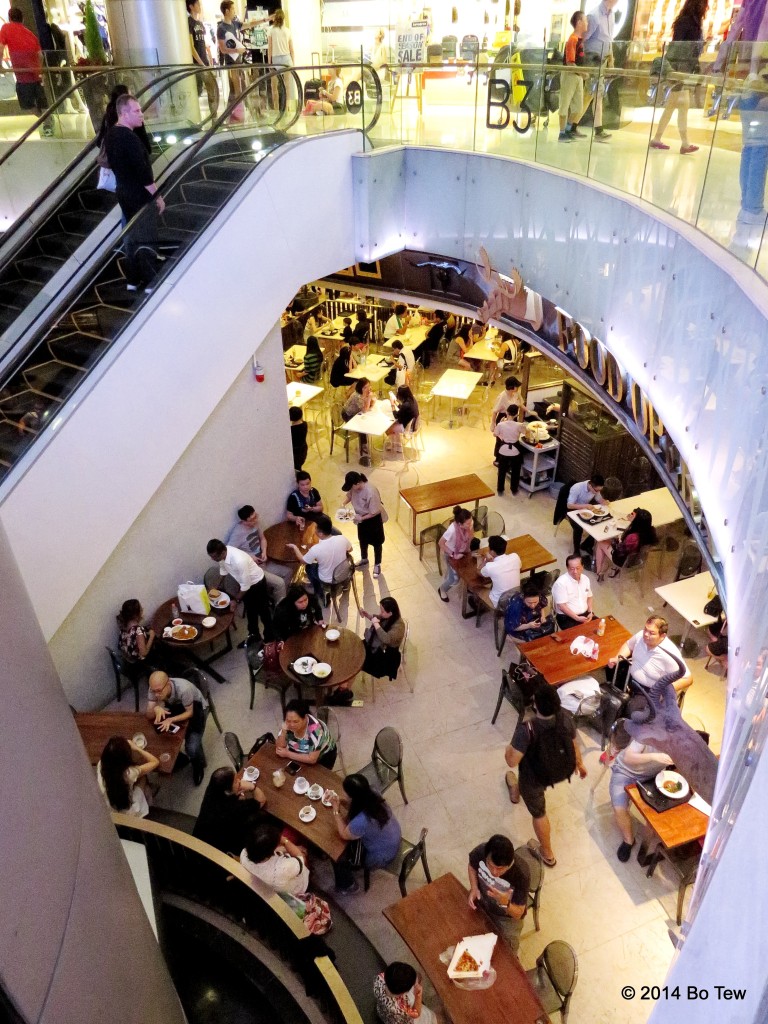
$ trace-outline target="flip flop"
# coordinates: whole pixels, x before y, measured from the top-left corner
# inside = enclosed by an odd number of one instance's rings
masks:
[[[534,839],[530,839],[527,844],[527,846],[531,853],[547,867],[553,868],[557,863],[556,858],[548,859],[543,856],[541,849],[540,843]]]

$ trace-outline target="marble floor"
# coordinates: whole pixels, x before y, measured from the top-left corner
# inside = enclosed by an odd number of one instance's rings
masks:
[[[434,553],[421,562],[410,540],[407,516],[396,522],[399,465],[388,463],[369,471],[390,513],[381,579],[359,572],[365,606],[372,611],[379,596],[392,593],[412,627],[406,670],[415,692],[402,681],[377,686],[376,702],[359,681],[355,689],[365,706],[338,710],[346,771],[357,770],[369,760],[375,734],[384,725],[395,726],[404,740],[407,807],[394,787],[387,794],[407,837],[416,839],[422,826],[428,827],[427,850],[433,878],[451,870],[465,883],[468,849],[496,832],[505,832],[518,846],[532,836],[531,820],[523,805],[510,805],[504,781],[504,753],[517,717],[506,703],[494,727],[490,723],[509,646],[500,660],[496,654],[488,615],[477,630],[473,620],[462,621],[457,590],[447,605],[439,601]],[[652,1004],[620,999],[623,984],[662,984],[673,953],[667,929],[674,926],[677,884],[662,864],[649,880],[634,859],[623,865],[615,858],[619,837],[612,820],[607,780],[598,762],[600,744],[594,731],[579,730],[589,777],[550,789],[547,799],[558,863],[546,874],[541,900],[541,931],[537,934],[529,917],[523,931],[520,957],[529,968],[549,940],[560,937],[571,943],[579,956],[579,977],[570,1014],[571,1024],[638,1024],[648,1018]],[[425,428],[426,453],[404,479],[410,485],[476,471],[495,491],[491,434],[483,425],[446,429],[447,406]],[[248,710],[249,690],[244,654],[235,650],[216,664],[232,682],[212,687],[223,728],[237,732],[246,750],[260,733],[280,728],[278,694],[257,687],[255,709]],[[571,533],[564,524],[554,536],[552,522],[553,500],[545,490],[529,498],[522,492],[487,502],[504,516],[508,536],[530,533],[557,556],[560,567],[570,549]],[[380,911],[399,897],[395,878],[377,871],[369,892],[347,897],[344,904],[385,958],[408,958],[408,951]],[[650,571],[643,590],[628,584],[622,605],[615,580],[595,585],[597,609],[613,614],[631,630],[639,629],[650,608],[659,606],[653,587],[673,579],[676,554],[668,554],[659,580]],[[724,682],[697,658],[690,662],[695,681],[686,699],[685,718],[712,733],[712,747],[718,752],[725,705]],[[329,511],[340,507],[345,469],[343,448],[337,447],[332,458],[323,444],[321,458],[314,449],[307,465]],[[197,811],[204,787],[194,788],[188,769],[164,781],[157,803],[193,814]],[[228,762],[220,736],[210,721],[204,741],[210,770]],[[681,631],[681,621],[668,609],[672,633]],[[328,882],[327,867],[317,867],[317,884]],[[408,885],[422,885],[421,868],[417,866]],[[362,632],[353,607],[346,624]],[[241,496],[258,506],[258,494]],[[354,526],[341,527],[355,541]]]

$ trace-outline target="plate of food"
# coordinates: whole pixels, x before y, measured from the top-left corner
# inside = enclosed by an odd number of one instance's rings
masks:
[[[303,823],[309,823],[315,819],[317,812],[315,808],[310,805],[306,805],[299,810],[299,817]]]
[[[317,664],[317,660],[309,656],[305,656],[297,659],[293,664],[294,671],[301,675],[311,675]]]
[[[174,640],[186,642],[194,640],[198,635],[198,631],[196,627],[186,624],[182,624],[172,628],[171,632],[171,636]]]
[[[209,590],[209,597],[211,605],[219,610],[227,608],[230,604],[231,601],[230,596],[215,589]]]
[[[293,787],[294,792],[299,795],[303,795],[307,793],[310,787],[308,780],[304,776],[300,776],[295,779]]]
[[[688,783],[682,775],[675,771],[667,769],[659,772],[655,779],[656,785],[661,794],[672,799],[683,799],[689,794],[690,788]]]
[[[313,673],[316,678],[323,679],[327,678],[331,674],[332,668],[330,664],[320,662],[315,664],[313,671]]]
[[[308,798],[313,801],[321,800],[324,791],[322,786],[316,783],[311,785],[307,793]]]
[[[467,980],[481,978],[486,971],[490,969],[491,961],[497,938],[496,933],[485,933],[485,934],[466,937],[460,940],[455,947],[454,953],[448,968],[448,976],[453,980]]]
[[[335,517],[339,522],[350,522],[354,521],[355,514],[354,509],[345,507],[337,510]]]

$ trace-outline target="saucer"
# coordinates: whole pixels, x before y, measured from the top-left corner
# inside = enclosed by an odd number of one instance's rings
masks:
[[[309,805],[305,805],[299,812],[299,817],[304,823],[308,823],[314,820],[317,813],[315,808]]]

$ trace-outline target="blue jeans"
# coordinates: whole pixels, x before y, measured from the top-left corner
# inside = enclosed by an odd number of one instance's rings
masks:
[[[747,93],[741,100],[739,104],[743,133],[740,169],[741,208],[749,212],[759,214],[763,212],[766,177],[768,170],[768,111],[765,107],[766,100],[756,93]]]
[[[192,764],[199,763],[203,769],[207,763],[202,745],[203,740],[204,724],[203,731],[193,731],[191,727],[188,727],[185,739],[185,752]],[[207,722],[208,711],[204,711],[204,723]]]
[[[444,593],[456,585],[461,581],[457,571],[447,559],[447,564],[445,573],[439,589]]]
[[[322,596],[323,592],[323,584],[320,579],[319,572],[319,567],[317,563],[313,563],[311,564],[305,564],[305,570],[308,578],[312,584],[316,596]]]

